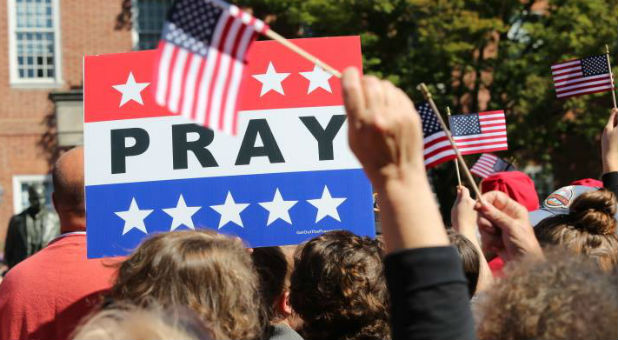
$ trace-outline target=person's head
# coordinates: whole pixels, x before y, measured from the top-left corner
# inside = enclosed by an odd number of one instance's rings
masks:
[[[281,247],[271,247],[255,248],[251,254],[256,269],[260,278],[260,289],[268,314],[268,318],[271,323],[283,322],[295,324],[289,319],[293,318],[293,311],[289,301],[290,279],[293,267],[293,252],[296,246],[285,246]]]
[[[52,173],[52,178],[54,189],[52,196],[54,205],[59,217],[61,226],[61,232],[81,231],[86,230],[85,219],[84,180],[84,156],[82,147],[76,147],[66,152],[58,159],[53,168]]]
[[[519,171],[510,171],[506,172],[498,172],[491,175],[484,179],[481,183],[481,190],[483,194],[490,191],[500,191],[505,193],[514,200],[526,207],[529,211],[533,211],[539,208],[539,200],[534,183],[530,177],[524,173]]]
[[[37,184],[33,184],[28,187],[28,198],[31,210],[32,209],[38,212],[41,208],[42,206],[45,202],[44,190],[42,186]]]
[[[480,261],[479,254],[470,240],[453,229],[449,228],[447,231],[450,243],[456,248],[459,254],[468,283],[469,296],[472,297],[476,291],[480,269]]]
[[[134,304],[145,308],[154,302],[165,308],[177,306],[187,306],[197,313],[203,321],[210,325],[215,339],[249,339],[261,337],[267,320],[258,289],[259,281],[250,256],[240,241],[205,230],[197,231],[181,231],[157,234],[143,242],[119,267],[116,281],[110,292],[109,297],[112,301]]]
[[[160,340],[173,339],[204,340],[212,338],[210,332],[191,310],[180,308],[163,309],[158,307],[144,308],[128,305],[118,307],[106,308],[88,317],[75,331],[72,340],[97,340],[101,339],[118,340],[134,339],[139,340]]]
[[[346,231],[332,231],[312,239],[305,244],[296,256],[291,282],[291,291],[290,300],[294,311],[298,313],[304,322],[301,332],[306,339],[385,339],[390,338],[388,307],[389,301],[383,269],[383,251],[379,242],[366,237],[360,237]]]
[[[527,258],[506,267],[506,279],[497,281],[484,298],[479,301],[480,322],[477,331],[480,339],[616,339],[618,335],[616,324],[618,317],[618,276],[605,273],[586,257],[565,254],[564,250],[553,249],[546,252],[546,261]]]
[[[534,229],[537,238],[542,246],[551,245],[559,245],[577,254],[581,254],[595,259],[601,268],[605,270],[610,270],[618,264],[618,238],[616,234],[616,227],[618,223],[615,218],[617,203],[615,195],[607,190],[593,190],[585,193],[576,198],[569,208],[569,213],[549,217],[538,223]]]

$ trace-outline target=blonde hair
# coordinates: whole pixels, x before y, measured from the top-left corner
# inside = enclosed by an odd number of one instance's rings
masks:
[[[186,306],[196,312],[202,320],[211,326],[214,337],[218,339],[253,339],[261,337],[267,324],[267,320],[258,289],[259,281],[250,256],[240,241],[209,231],[183,231],[157,234],[147,240],[120,266],[116,283],[112,288],[109,296],[114,302],[124,301],[146,307],[153,300],[165,307]]]
[[[570,208],[569,214],[550,217],[543,220],[535,227],[535,234],[541,245],[559,245],[576,254],[581,254],[594,259],[602,269],[608,271],[614,268],[618,263],[618,237],[616,233],[617,222],[615,218],[617,202],[615,195],[610,191],[604,189],[587,192],[576,198]]]
[[[190,339],[188,340],[211,339],[209,331],[190,314],[184,313],[180,314],[173,311],[165,311],[158,307],[153,307],[146,309],[128,305],[106,309],[94,314],[75,330],[73,340],[97,340],[101,339],[120,340],[132,339],[139,340]]]
[[[479,339],[618,339],[618,329],[615,324],[618,317],[618,277],[615,272],[611,274],[603,272],[590,258],[570,254],[561,247],[552,247],[545,250],[546,261],[540,261],[535,258],[526,258],[508,265],[505,270],[505,278],[497,281],[482,299],[478,300],[479,323],[477,330]]]

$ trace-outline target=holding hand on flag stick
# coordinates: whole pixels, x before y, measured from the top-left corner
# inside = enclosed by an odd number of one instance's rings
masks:
[[[458,187],[461,187],[462,185],[460,172],[458,162],[456,158],[454,161],[453,161],[455,165],[457,178],[458,182]],[[446,106],[447,115],[449,118],[451,115],[450,107]],[[449,120],[450,122],[450,119]]]
[[[476,194],[478,200],[483,203],[481,193],[468,168],[457,146],[438,109],[434,101],[433,100],[432,95],[424,83],[420,83],[418,87],[424,97],[429,103],[432,109],[435,113],[438,118],[439,122],[446,134],[448,139],[456,154],[456,156],[462,166],[467,178]]]
[[[342,84],[345,109],[349,120],[348,137],[350,147],[360,162],[378,194],[382,225],[387,253],[409,248],[444,246],[449,244],[442,220],[427,178],[423,155],[423,139],[421,118],[405,93],[387,81],[383,81],[371,76],[360,77],[357,69],[349,68],[343,73]]]

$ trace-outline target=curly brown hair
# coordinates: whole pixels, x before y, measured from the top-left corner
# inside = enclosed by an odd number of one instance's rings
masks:
[[[265,329],[267,321],[258,288],[258,276],[254,269],[250,255],[244,248],[240,241],[210,231],[200,230],[198,231],[183,231],[157,234],[144,242],[120,265],[116,281],[108,296],[116,303],[131,303],[144,308],[155,302],[163,307],[186,306],[195,311],[212,329],[215,339],[253,339],[261,337]]]
[[[478,328],[479,339],[618,339],[618,329],[615,324],[618,319],[618,277],[615,272],[611,275],[603,271],[588,258],[571,254],[560,248],[550,248],[545,251],[546,261],[530,258],[508,265],[505,270],[506,277],[495,284],[479,302],[478,308],[480,321]]]
[[[615,195],[610,191],[603,189],[584,193],[575,199],[570,208],[569,214],[553,216],[542,220],[535,228],[536,236],[542,246],[551,245],[559,245],[577,254],[581,254],[595,259],[600,267],[607,271],[612,270],[618,263],[618,237],[616,233],[617,222],[614,216],[616,212],[617,201]]]
[[[300,315],[304,322],[301,334],[307,339],[390,339],[389,318],[389,301],[383,266],[384,253],[379,241],[357,236],[347,231],[335,231],[326,233],[307,242],[296,256],[294,268],[291,279],[290,301],[293,309]]]

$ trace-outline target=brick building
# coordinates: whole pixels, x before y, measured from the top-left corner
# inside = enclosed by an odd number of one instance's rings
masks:
[[[49,194],[52,188],[48,176],[51,164],[62,150],[82,143],[82,60],[84,55],[100,54],[150,48],[156,43],[169,0],[0,0],[0,250],[4,245],[6,229],[11,216],[27,207],[26,189],[30,183],[44,183]]]

